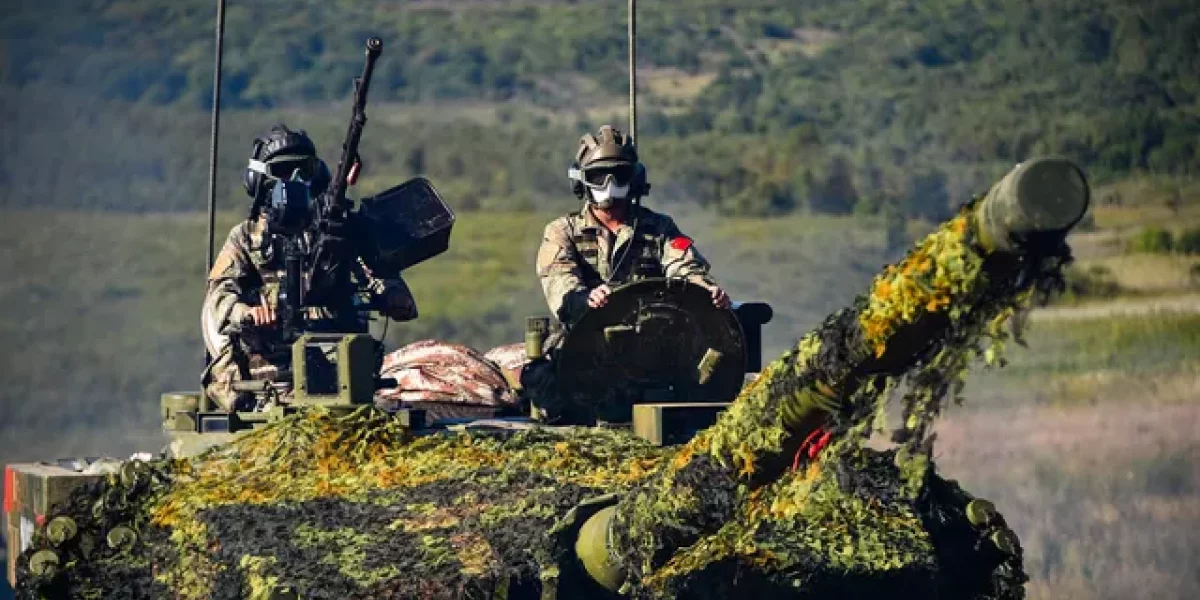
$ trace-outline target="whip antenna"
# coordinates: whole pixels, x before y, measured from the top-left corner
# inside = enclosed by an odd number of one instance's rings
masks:
[[[217,0],[217,14],[212,105],[208,200],[208,213],[207,236],[206,273],[211,270],[214,262],[214,239],[216,200],[216,184],[221,82],[225,0]]]
[[[208,199],[207,244],[205,276],[212,270],[214,262],[214,239],[216,200],[216,184],[221,82],[225,0],[218,0],[216,30],[211,125],[210,153]],[[206,347],[205,356],[206,369],[211,363],[212,357]]]
[[[628,0],[628,35],[629,57],[629,135],[633,140],[636,147],[640,141],[637,132],[636,96],[637,88],[636,53],[636,0]]]

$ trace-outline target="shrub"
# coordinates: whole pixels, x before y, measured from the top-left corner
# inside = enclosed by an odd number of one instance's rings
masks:
[[[1076,265],[1072,265],[1064,272],[1066,287],[1062,296],[1062,300],[1070,302],[1084,299],[1109,298],[1117,296],[1121,291],[1120,285],[1116,281],[1112,272],[1109,268],[1101,265],[1094,265],[1085,269]]]
[[[1143,229],[1130,239],[1127,245],[1127,251],[1133,253],[1164,253],[1171,252],[1174,247],[1174,240],[1171,232],[1159,227],[1151,226]]]
[[[1200,254],[1200,226],[1194,226],[1180,232],[1175,241],[1174,248],[1176,251],[1184,254]]]

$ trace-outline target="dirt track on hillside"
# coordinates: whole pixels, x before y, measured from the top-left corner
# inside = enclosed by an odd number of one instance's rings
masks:
[[[1040,308],[1033,311],[1030,316],[1031,320],[1074,320],[1091,319],[1116,316],[1133,316],[1146,315],[1163,312],[1196,314],[1200,312],[1200,293],[1190,295],[1159,298],[1121,300],[1100,304],[1077,306],[1060,306]]]

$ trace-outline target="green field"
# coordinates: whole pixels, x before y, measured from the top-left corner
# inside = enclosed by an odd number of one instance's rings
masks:
[[[1188,598],[1199,583],[1195,559],[1200,553],[1200,443],[1200,338],[1200,315],[1163,315],[1036,322],[1029,327],[1028,348],[1011,347],[1009,368],[975,373],[968,382],[965,405],[953,408],[938,427],[939,466],[975,492],[996,502],[1021,537],[1031,581],[1027,588],[1030,598]]]

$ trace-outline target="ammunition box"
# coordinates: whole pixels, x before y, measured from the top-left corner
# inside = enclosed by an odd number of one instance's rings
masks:
[[[365,228],[367,244],[371,254],[377,258],[378,275],[386,277],[445,252],[448,248],[450,235],[455,221],[455,216],[426,178],[418,177],[371,197],[362,199],[358,215]]]

